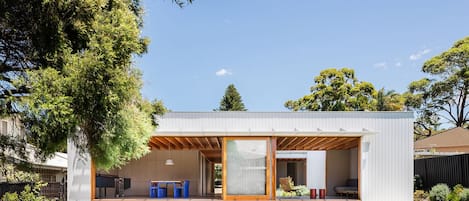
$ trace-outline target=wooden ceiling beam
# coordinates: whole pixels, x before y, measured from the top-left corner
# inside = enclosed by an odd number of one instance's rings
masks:
[[[191,139],[194,139],[192,138],[185,137],[184,139],[190,144],[191,148],[195,148],[196,146],[194,143],[193,144]]]
[[[308,148],[311,144],[315,143],[315,141],[319,138],[317,137],[308,137],[308,138],[300,148],[302,150],[307,150],[307,146]]]
[[[327,140],[327,137],[322,137],[318,138],[319,139],[313,141],[308,147],[305,147],[305,150],[319,150],[315,147],[320,144]]]
[[[349,149],[358,147],[358,146],[360,142],[359,138],[356,139],[356,140],[349,143],[345,145],[344,144],[344,149]]]
[[[196,140],[200,146],[198,149],[204,149],[205,147],[198,137],[195,137]]]
[[[175,143],[171,141],[170,141],[164,137],[156,137],[153,139],[155,139],[163,144],[169,148],[171,146],[175,147],[174,148],[174,149],[178,149],[179,147],[180,146]]]
[[[299,146],[299,145],[303,143],[309,139],[309,137],[304,137],[302,138],[297,142],[296,143],[291,145],[292,149],[297,150],[301,149],[297,147]]]
[[[283,143],[289,138],[287,137],[279,137],[277,141],[278,141],[277,146],[278,148],[279,146],[279,148],[283,146]]]
[[[221,145],[219,137],[215,137],[218,148],[219,149],[221,149]]]
[[[318,147],[319,150],[330,150],[328,149],[330,145],[336,143],[337,137],[329,137],[326,142],[322,144],[319,146]]]
[[[349,138],[341,138],[342,141],[341,142],[336,144],[337,145],[332,145],[330,148],[330,150],[339,150],[346,149],[346,145],[351,144],[349,143],[355,142],[357,138],[351,137],[347,137]]]
[[[183,149],[184,145],[178,142],[175,138],[176,137],[165,137],[166,140],[173,144],[176,148],[181,149]]]
[[[152,148],[159,149],[159,146],[152,141],[152,139],[150,139],[148,143],[148,145]]]
[[[339,139],[335,140],[335,143],[330,145],[328,148],[330,150],[338,150],[342,149],[342,146],[346,143],[350,141],[350,138],[337,138]]]
[[[157,145],[158,149],[167,149],[168,147],[156,140],[155,137],[151,137],[150,139],[150,143],[151,142],[156,145]]]
[[[282,147],[280,147],[281,149],[288,150],[288,146],[293,143],[297,138],[298,140],[298,137],[294,137],[292,140],[290,137],[289,141],[287,141],[285,145]]]
[[[178,137],[174,137],[174,138],[177,142],[181,144],[183,149],[188,149],[191,147],[186,144],[188,143],[183,142],[183,140]]]
[[[211,149],[213,149],[213,147],[211,142],[208,137],[205,137],[205,141],[206,141],[210,148]]]

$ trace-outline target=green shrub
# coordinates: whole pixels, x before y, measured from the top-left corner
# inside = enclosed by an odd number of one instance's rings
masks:
[[[303,185],[298,185],[300,186],[295,186],[294,189],[296,192],[298,196],[306,196],[310,194],[309,188],[307,186]]]
[[[461,199],[461,193],[463,192],[464,188],[461,184],[458,184],[453,187],[453,191],[448,195],[447,200],[452,201],[460,201]]]
[[[7,192],[7,194],[6,192],[2,198],[3,201],[18,201],[19,199],[18,195],[17,193],[13,193]]]
[[[465,188],[467,189],[463,189],[463,190],[460,194],[460,201],[469,201],[469,189]]]
[[[450,192],[450,191],[449,187],[445,184],[438,184],[434,186],[433,186],[430,192],[429,199],[430,197],[430,201],[446,201],[448,196]]]

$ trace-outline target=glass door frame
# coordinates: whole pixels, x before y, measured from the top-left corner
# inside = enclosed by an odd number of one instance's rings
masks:
[[[270,200],[271,198],[275,198],[275,179],[276,175],[275,174],[275,160],[272,159],[275,158],[275,150],[276,152],[275,142],[273,143],[272,137],[223,137],[222,156],[222,172],[223,200]],[[227,193],[228,189],[227,184],[227,142],[231,140],[266,140],[266,172],[265,179],[266,183],[265,190],[265,195],[228,195]]]

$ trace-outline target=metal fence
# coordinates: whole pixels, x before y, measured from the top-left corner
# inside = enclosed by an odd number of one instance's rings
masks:
[[[435,185],[440,183],[444,183],[451,187],[457,184],[461,184],[466,187],[469,187],[469,154],[462,154],[464,155],[446,156],[433,158],[419,159],[414,160],[414,174],[420,175],[423,181],[423,188],[427,190]]]

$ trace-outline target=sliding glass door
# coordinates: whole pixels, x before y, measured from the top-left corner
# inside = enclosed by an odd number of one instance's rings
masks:
[[[270,156],[270,144],[268,138],[247,138],[227,138],[224,142],[224,178],[226,187],[224,190],[224,195],[226,199],[255,198],[259,198],[263,199],[269,194],[270,177],[269,179],[271,163]]]

